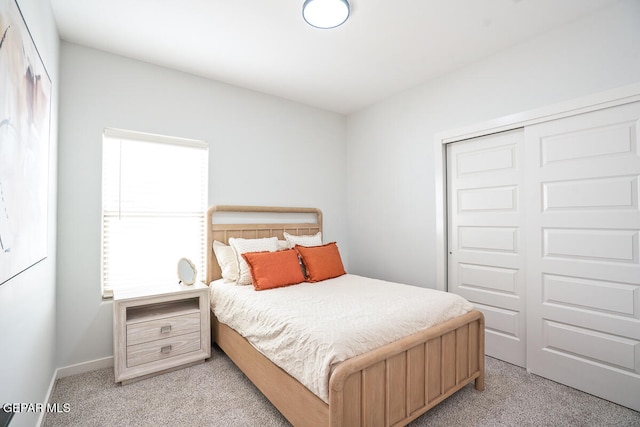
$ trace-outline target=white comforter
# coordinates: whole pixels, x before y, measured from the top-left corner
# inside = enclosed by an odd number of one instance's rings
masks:
[[[304,283],[292,286],[255,292],[252,286],[240,286],[218,280],[211,283],[211,306],[218,320],[236,330],[263,354],[326,402],[328,402],[328,381],[333,367],[340,362],[473,310],[472,304],[455,294],[378,280],[349,274],[317,283]]]

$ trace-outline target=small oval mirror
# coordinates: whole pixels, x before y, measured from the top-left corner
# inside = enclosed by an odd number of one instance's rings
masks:
[[[180,282],[186,285],[190,285],[194,284],[196,280],[197,272],[195,265],[187,258],[181,258],[178,262],[177,271],[178,269],[178,275]]]

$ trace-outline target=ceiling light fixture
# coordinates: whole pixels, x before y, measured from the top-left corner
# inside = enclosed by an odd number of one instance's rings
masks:
[[[305,0],[302,12],[304,20],[311,26],[324,29],[334,28],[342,24],[348,19],[350,12],[350,7],[347,0]]]

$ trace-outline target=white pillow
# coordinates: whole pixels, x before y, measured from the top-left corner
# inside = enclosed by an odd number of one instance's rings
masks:
[[[278,249],[277,237],[272,237],[270,238],[251,239],[237,238],[230,238],[229,243],[236,255],[238,266],[238,273],[236,283],[240,285],[248,285],[252,283],[249,267],[241,254],[249,252],[262,252],[267,251],[272,252],[276,252]]]
[[[302,246],[310,247],[313,246],[322,246],[322,235],[320,231],[314,235],[292,235],[286,232],[282,233],[289,244],[290,248],[294,248],[295,244]]]
[[[213,250],[221,270],[222,278],[226,281],[236,281],[238,276],[238,266],[237,257],[232,247],[216,240],[213,241]]]

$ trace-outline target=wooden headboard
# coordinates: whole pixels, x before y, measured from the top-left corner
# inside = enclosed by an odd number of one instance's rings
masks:
[[[213,241],[216,240],[228,244],[229,238],[260,238],[276,236],[280,239],[284,239],[283,233],[286,232],[293,235],[310,235],[322,231],[322,213],[319,209],[311,208],[280,207],[238,206],[222,205],[210,206],[207,212],[207,234],[206,261],[207,267],[206,284],[221,277],[221,271],[213,251]],[[246,215],[263,214],[271,220],[276,220],[276,222],[252,223],[232,223],[215,221],[224,213]],[[315,218],[315,222],[278,222],[278,217],[284,218],[298,214],[310,214]]]

